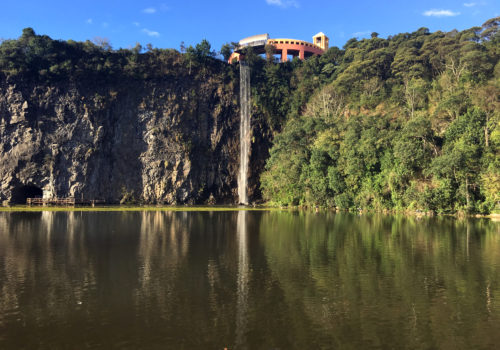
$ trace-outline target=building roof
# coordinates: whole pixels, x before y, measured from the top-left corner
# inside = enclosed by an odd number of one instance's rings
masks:
[[[259,35],[256,35],[245,38],[240,40],[239,43],[240,46],[247,45],[253,42],[262,41],[267,41],[269,38],[269,34],[263,34]]]

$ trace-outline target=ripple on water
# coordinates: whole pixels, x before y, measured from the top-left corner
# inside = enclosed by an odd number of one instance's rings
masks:
[[[123,215],[116,213],[84,213],[73,218],[63,213],[12,219],[0,214],[0,239],[0,348],[138,348],[171,347],[195,349],[233,347],[237,343],[252,348],[327,348],[333,345],[361,348],[491,348],[500,342],[500,237],[491,225],[469,223],[468,230],[464,222],[448,220],[421,221],[364,215],[360,217],[340,214],[330,215],[280,212],[239,214],[235,213],[139,213]]]

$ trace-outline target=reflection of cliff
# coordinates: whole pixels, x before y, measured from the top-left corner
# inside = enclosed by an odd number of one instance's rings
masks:
[[[177,344],[191,348],[200,347],[202,343],[204,348],[222,348],[234,342],[230,331],[237,327],[234,320],[237,313],[237,290],[233,287],[239,285],[236,281],[238,270],[238,239],[234,233],[236,225],[236,213],[184,212],[148,212],[141,214],[140,240],[138,245],[139,283],[134,292],[134,304],[136,310],[140,310],[143,320],[149,323],[161,314],[161,321],[150,325],[151,331],[169,339],[169,344]]]
[[[139,285],[135,291],[134,300],[136,309],[164,315],[168,325],[162,332],[172,335],[190,330],[205,341],[213,341],[213,334],[220,334],[220,342],[212,345],[221,348],[234,344],[238,348],[245,348],[247,342],[249,303],[249,291],[250,273],[247,230],[247,212],[241,211],[237,213],[154,212],[141,213],[141,229],[138,249],[139,267]],[[230,329],[234,329],[235,338],[231,337]]]
[[[0,213],[0,339],[0,348],[39,348],[38,337],[15,337],[10,335],[41,332],[50,328],[51,336],[49,342],[56,344],[84,344],[89,339],[98,339],[91,347],[108,348],[120,343],[137,349],[147,337],[149,344],[167,344],[190,348],[200,347],[221,348],[234,343],[235,317],[237,308],[238,240],[235,234],[236,213],[141,212],[84,213],[43,212],[32,214]]]
[[[328,214],[324,216],[306,214],[275,213],[264,215],[260,226],[261,240],[264,245],[269,266],[280,283],[288,310],[297,321],[296,328],[311,328],[318,332],[317,338],[329,339],[334,344],[351,344],[353,348],[382,347],[415,348],[424,343],[434,349],[449,346],[441,341],[457,340],[452,345],[462,349],[469,344],[483,344],[487,347],[488,342],[500,340],[494,325],[483,317],[486,308],[500,312],[500,304],[490,295],[500,296],[499,253],[499,240],[494,227],[477,221],[469,222],[470,236],[467,244],[466,223],[443,219],[394,218],[381,216],[356,216]],[[301,338],[297,332],[297,343],[306,342],[307,338]],[[432,337],[434,332],[440,332],[445,337]],[[357,337],[350,337],[350,331]]]
[[[69,311],[60,307],[62,299],[74,305],[79,301],[84,300],[88,291],[96,282],[95,266],[88,259],[88,254],[81,230],[81,219],[77,212],[67,213],[45,212],[41,213],[0,213],[0,283],[1,288],[0,309],[0,324],[9,321],[10,317],[20,318],[29,323],[29,319],[23,319],[23,315],[27,314],[34,315],[39,318],[49,317],[57,319],[63,319]],[[44,288],[38,290],[40,283]]]
[[[141,212],[141,222],[140,239],[138,251],[139,265],[139,285],[136,291],[135,299],[138,307],[144,307],[141,302],[146,301],[153,304],[162,309],[161,311],[167,313],[170,305],[169,301],[174,290],[180,267],[183,264],[188,250],[189,240],[189,228],[186,222],[187,213],[165,212]]]

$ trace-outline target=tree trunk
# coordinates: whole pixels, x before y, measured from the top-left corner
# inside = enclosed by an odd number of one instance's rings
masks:
[[[487,112],[486,115],[486,120],[484,128],[485,140],[485,146],[488,147],[489,147],[489,137],[488,128],[489,118]]]
[[[485,141],[485,146],[488,147],[489,147],[489,137],[488,130],[487,126],[484,127]]]
[[[466,211],[469,212],[470,210],[470,199],[468,187],[469,187],[468,180],[467,176],[465,179],[465,184],[466,202]]]

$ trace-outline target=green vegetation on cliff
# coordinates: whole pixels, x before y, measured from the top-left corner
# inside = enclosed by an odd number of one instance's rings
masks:
[[[315,205],[344,208],[435,210],[439,212],[490,212],[499,209],[500,195],[500,63],[500,18],[493,18],[482,26],[463,31],[431,33],[425,28],[383,39],[374,35],[371,39],[349,40],[341,51],[333,47],[322,57],[303,62],[295,61],[282,65],[291,67],[290,94],[284,102],[289,108],[282,130],[275,138],[261,183],[264,199],[282,205]],[[273,96],[273,92],[266,92],[264,96]],[[267,86],[274,91],[281,91],[272,86]],[[276,68],[268,67],[266,74]]]
[[[215,59],[215,54],[211,49],[210,44],[205,40],[193,47],[188,47],[183,55],[175,49],[162,49],[154,48],[149,45],[144,49],[139,43],[134,48],[113,50],[107,40],[97,38],[92,42],[88,40],[84,42],[54,40],[45,35],[37,35],[32,28],[25,28],[19,38],[15,40],[4,40],[0,46],[0,74],[7,78],[28,80],[43,83],[55,83],[60,80],[77,82],[82,79],[106,82],[111,82],[121,79],[161,79],[205,76],[209,73],[235,71],[219,60]]]
[[[461,211],[486,213],[500,210],[500,43],[499,18],[493,18],[481,26],[462,31],[430,33],[427,28],[382,39],[374,33],[370,39],[350,39],[342,49],[333,47],[320,57],[277,64],[270,55],[267,60],[248,51],[245,55],[251,66],[253,137],[250,182],[250,195],[254,200],[260,197],[258,175],[263,198],[271,203],[282,205],[314,205],[343,208],[432,210],[445,213]],[[19,39],[3,41],[0,46],[0,79],[12,83],[29,81],[31,85],[54,85],[61,81],[80,84],[83,79],[98,91],[102,82],[112,86],[133,81],[167,80],[188,85],[193,99],[197,96],[196,86],[215,77],[225,95],[232,96],[237,91],[238,77],[237,65],[229,65],[218,59],[207,41],[180,50],[135,47],[131,49],[113,50],[105,40],[94,42],[57,41],[26,28]],[[230,45],[224,45],[220,53],[227,58]]]

